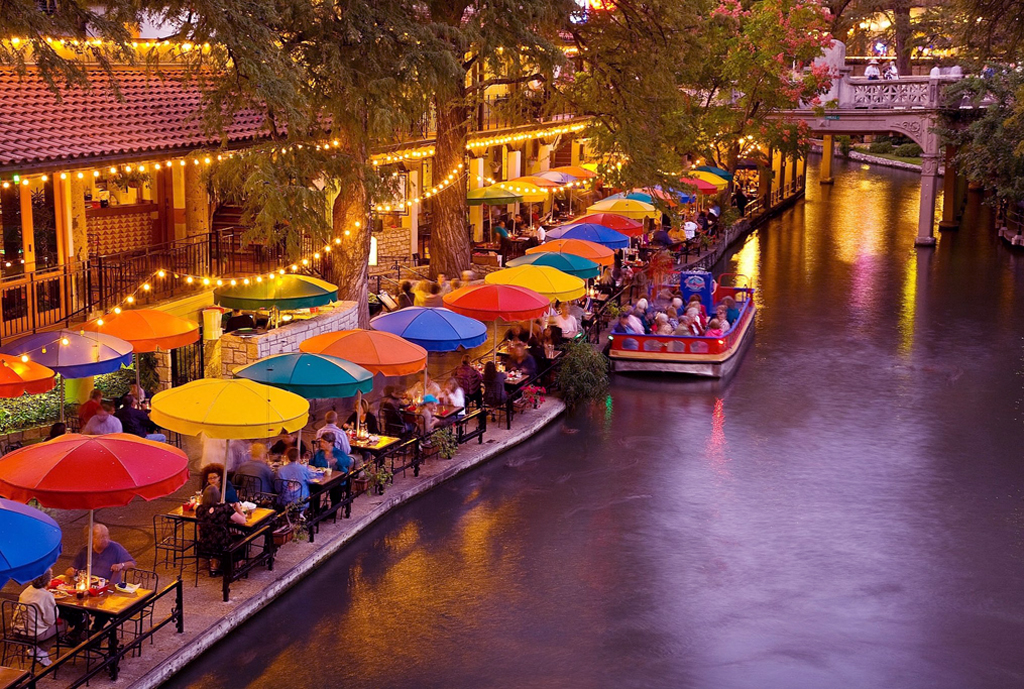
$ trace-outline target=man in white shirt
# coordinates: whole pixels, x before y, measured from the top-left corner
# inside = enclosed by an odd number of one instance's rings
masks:
[[[568,303],[562,301],[558,315],[553,319],[552,324],[560,328],[562,333],[562,337],[566,339],[571,339],[575,338],[579,331],[579,324],[577,318],[570,313]]]
[[[867,66],[864,73],[864,77],[870,80],[878,80],[882,74],[879,69],[877,60],[872,59]]]
[[[333,433],[335,439],[334,444],[335,448],[347,455],[351,455],[351,448],[347,433],[337,425],[338,417],[337,413],[332,410],[325,415],[325,425],[318,430],[315,437],[318,439],[325,433],[329,432]]]
[[[103,402],[99,410],[89,419],[84,428],[81,429],[81,433],[85,435],[102,435],[114,433],[122,433],[123,429],[121,421],[115,416],[113,406],[108,402]]]

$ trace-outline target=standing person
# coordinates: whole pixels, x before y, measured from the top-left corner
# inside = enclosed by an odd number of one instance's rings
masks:
[[[159,442],[166,442],[166,435],[157,432],[157,426],[151,420],[147,412],[139,408],[138,400],[130,393],[123,397],[124,406],[114,414],[121,423],[124,432]]]
[[[325,425],[318,430],[315,437],[319,439],[328,432],[333,434],[335,447],[342,453],[346,455],[351,454],[351,446],[346,432],[337,426],[338,416],[337,412],[332,410],[325,414]]]
[[[440,289],[440,294],[443,296],[451,292],[454,288],[451,282],[449,282],[445,273],[438,273],[436,283]]]
[[[415,305],[415,296],[412,291],[412,282],[405,280],[400,283],[400,291],[397,302],[399,310],[400,309],[411,307]]]
[[[103,402],[100,408],[88,421],[85,426],[81,429],[81,433],[85,435],[103,435],[123,432],[122,422],[114,415],[113,405],[108,402]]]
[[[748,199],[741,188],[737,188],[734,197],[736,206],[741,218],[744,214]]]
[[[478,407],[482,405],[482,375],[471,365],[469,355],[463,356],[461,364],[455,370],[454,375],[463,391],[467,402],[475,401]]]
[[[19,604],[35,607],[36,614],[16,615],[12,625],[13,631],[23,636],[43,642],[55,637],[59,632],[63,632],[66,626],[58,617],[58,611],[54,595],[46,588],[53,577],[52,569],[48,569],[44,574],[31,581],[30,586],[23,590],[18,599]],[[28,652],[43,666],[48,668],[52,663],[47,651],[41,646],[36,646]]]
[[[101,408],[103,395],[99,389],[94,388],[90,391],[88,400],[80,406],[78,411],[79,425],[80,429],[85,427],[88,422],[97,412]]]
[[[864,73],[864,77],[870,80],[879,80],[881,75],[878,65],[878,61],[875,59],[871,59]]]
[[[108,580],[112,585],[121,582],[121,572],[137,567],[133,558],[123,546],[111,540],[108,527],[101,523],[95,523],[93,527],[93,540],[92,575]],[[71,566],[65,573],[68,578],[72,579],[79,573],[85,571],[88,561],[88,544],[79,551],[74,559]],[[84,531],[88,538],[88,526]]]
[[[884,74],[884,80],[899,80],[899,74],[895,59],[889,63],[889,64]]]

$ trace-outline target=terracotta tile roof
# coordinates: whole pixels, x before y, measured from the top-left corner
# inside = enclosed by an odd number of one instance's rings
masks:
[[[110,91],[108,77],[99,69],[89,71],[90,88],[77,87],[64,91],[60,102],[41,78],[30,73],[21,78],[11,69],[0,69],[0,100],[4,111],[0,121],[0,169],[40,168],[57,163],[81,163],[93,158],[130,157],[148,153],[172,152],[219,143],[219,138],[205,135],[199,118],[200,92],[193,87],[182,84],[174,72],[158,75],[131,68],[119,68],[114,71],[122,94],[120,100]],[[255,112],[240,112],[227,131],[228,141],[236,143],[254,139],[263,134],[263,116]]]

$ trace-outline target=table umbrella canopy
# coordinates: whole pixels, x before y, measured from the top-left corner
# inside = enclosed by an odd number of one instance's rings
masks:
[[[45,442],[18,449],[0,458],[0,495],[22,502],[35,498],[45,507],[64,509],[93,509],[124,506],[137,497],[149,500],[169,495],[188,481],[188,457],[183,451],[168,444],[147,440],[131,434],[118,433],[99,436],[67,434]]]
[[[380,315],[370,321],[371,328],[396,335],[423,348],[429,352],[448,352],[463,348],[467,349],[478,346],[487,340],[487,328],[483,323],[475,319],[457,313],[446,308],[410,307],[393,312]]]
[[[252,281],[247,285],[240,282],[233,286],[227,285],[214,290],[214,300],[217,305],[227,308],[246,310],[268,309],[274,307],[283,310],[291,310],[324,306],[338,300],[337,293],[337,286],[311,276],[288,274],[272,279],[268,278],[258,282]]]
[[[82,378],[116,371],[132,363],[132,345],[122,339],[105,334],[66,329],[32,334],[0,349],[0,353],[21,357],[27,356],[29,360],[46,367],[66,378]]]
[[[290,432],[296,431],[305,426],[308,418],[309,404],[304,398],[290,392],[244,379],[201,379],[157,393],[152,399],[152,421],[162,427],[186,435],[204,433],[211,438],[230,439],[266,438],[279,433],[282,428]]]
[[[630,241],[628,236],[601,225],[589,223],[573,223],[563,225],[548,231],[547,235],[555,239],[579,239],[599,244],[613,250],[627,248]]]
[[[597,263],[589,259],[569,253],[559,253],[545,252],[524,255],[507,262],[507,267],[517,267],[523,265],[539,265],[552,267],[563,272],[585,280],[599,277],[601,268]]]
[[[638,236],[643,233],[643,222],[612,213],[594,213],[579,217],[572,222],[575,223],[590,223],[599,224],[631,237]]]
[[[361,366],[337,357],[302,352],[270,356],[235,370],[235,376],[288,391],[307,399],[346,398],[371,391],[373,384],[373,374]]]
[[[708,166],[697,166],[696,170],[710,173],[719,177],[727,181],[732,181],[734,176],[730,173],[720,168],[712,166]]]
[[[543,202],[550,197],[550,189],[555,186],[550,180],[542,180],[552,186],[543,186],[530,183],[521,180],[526,178],[519,178],[521,179],[499,182],[495,186],[503,189],[508,190],[520,195],[522,202],[531,203],[538,203]]]
[[[626,199],[605,199],[587,208],[588,213],[597,213],[602,212],[613,213],[624,217],[636,219],[652,218],[661,219],[661,212],[652,205],[641,201]]]
[[[553,170],[548,170],[539,173],[535,176],[537,177],[551,181],[558,185],[565,185],[577,180],[577,177],[566,172],[561,172]]]
[[[399,376],[419,372],[425,368],[427,352],[424,348],[388,332],[365,330],[347,330],[319,335],[303,341],[299,347],[302,352],[324,354],[341,358],[359,365],[375,374],[379,373],[386,376]]]
[[[19,397],[24,394],[35,394],[50,391],[54,386],[55,371],[30,360],[24,361],[19,357],[0,354],[0,398],[12,398]]]
[[[50,516],[29,506],[12,501],[0,499],[0,586],[4,585],[11,579],[22,585],[44,574],[58,559],[62,551],[62,535],[60,527]]]
[[[584,296],[586,292],[585,284],[583,280],[547,266],[527,265],[500,270],[489,274],[485,277],[485,282],[489,284],[506,284],[515,285],[531,289],[545,296],[551,301],[570,301]]]
[[[522,195],[504,188],[493,186],[480,188],[469,191],[467,197],[469,206],[488,205],[507,205],[522,201],[523,199]]]
[[[482,321],[494,321],[499,319],[509,321],[526,320],[543,316],[551,306],[548,298],[530,289],[513,285],[497,284],[466,285],[444,296],[444,304],[453,311],[464,316]]]
[[[719,190],[718,186],[697,176],[699,174],[709,174],[696,171],[690,171],[693,176],[687,177],[681,177],[679,181],[684,184],[695,188],[700,194],[711,195],[718,193]]]
[[[696,200],[696,196],[680,191],[673,193],[665,191],[659,186],[634,189],[607,197],[606,200],[619,198],[639,201],[653,205],[657,201],[662,201],[671,205],[692,203]]]
[[[588,169],[584,166],[571,166],[561,166],[553,168],[549,171],[555,172],[559,172],[568,174],[578,179],[590,179],[596,177],[597,175],[595,171]]]
[[[610,266],[614,264],[614,251],[599,244],[580,239],[559,239],[546,242],[539,246],[528,248],[525,254],[530,255],[538,253],[567,253],[586,258],[604,266]]]
[[[159,350],[170,350],[196,342],[199,337],[198,325],[187,320],[156,309],[137,309],[121,311],[86,323],[82,327],[84,331],[101,333],[117,337],[131,344],[135,353],[145,353]]]

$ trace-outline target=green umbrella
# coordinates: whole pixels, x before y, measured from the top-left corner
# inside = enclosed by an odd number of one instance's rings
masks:
[[[597,278],[600,274],[600,266],[595,262],[583,257],[572,254],[554,253],[549,252],[529,254],[513,259],[507,263],[508,267],[515,267],[523,265],[537,265],[548,266],[582,279],[590,279]]]
[[[523,195],[495,186],[475,189],[469,192],[467,196],[469,205],[473,206],[484,205],[508,205],[522,200]]]
[[[250,310],[268,309],[276,307],[280,310],[291,310],[324,306],[338,300],[337,293],[337,286],[310,276],[289,274],[273,278],[264,278],[259,282],[251,281],[248,285],[240,283],[233,286],[226,285],[214,290],[214,300],[217,305],[231,309]]]
[[[270,356],[235,370],[236,376],[291,392],[306,399],[347,398],[357,394],[370,392],[373,385],[373,374],[361,366],[337,357],[301,352]]]

